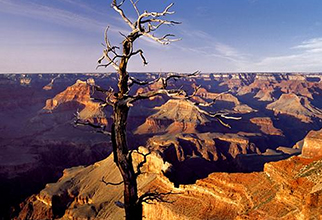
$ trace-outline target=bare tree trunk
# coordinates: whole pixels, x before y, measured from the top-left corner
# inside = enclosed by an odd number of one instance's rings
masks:
[[[123,56],[120,63],[119,68],[119,78],[118,87],[119,89],[117,101],[114,106],[113,120],[114,122],[112,129],[112,140],[113,146],[114,160],[118,167],[123,178],[124,190],[124,205],[126,217],[126,220],[142,220],[142,204],[138,203],[137,184],[137,176],[134,170],[132,162],[132,158],[129,152],[127,141],[127,136],[126,132],[127,122],[129,107],[126,103],[124,96],[128,93],[128,80],[129,76],[126,70],[127,68],[128,56],[131,52],[132,44],[131,37],[123,41]]]
[[[108,26],[104,34],[106,48],[103,52],[103,56],[98,61],[98,67],[107,67],[111,64],[119,74],[118,85],[118,90],[117,94],[113,94],[114,100],[110,101],[108,96],[106,103],[104,104],[113,106],[113,122],[111,136],[113,148],[114,161],[118,167],[123,178],[124,190],[124,204],[126,220],[142,220],[142,202],[145,202],[158,199],[161,194],[157,193],[148,193],[138,198],[137,181],[137,176],[141,173],[139,169],[142,164],[134,169],[132,162],[132,156],[127,145],[127,139],[126,126],[129,109],[132,101],[148,98],[148,94],[134,98],[128,95],[130,84],[137,83],[145,86],[148,83],[140,83],[129,76],[127,69],[127,65],[130,58],[135,55],[140,55],[144,65],[147,65],[142,49],[134,50],[133,43],[141,36],[145,36],[161,44],[165,45],[179,39],[169,39],[175,35],[167,34],[161,37],[157,37],[152,33],[163,25],[170,25],[179,24],[179,22],[163,19],[163,17],[175,13],[169,10],[173,5],[172,3],[161,12],[149,12],[145,11],[141,14],[137,6],[138,1],[130,1],[138,16],[136,22],[132,22],[123,11],[122,6],[125,0],[112,0],[112,7],[131,28],[131,32],[127,35],[121,34],[125,38],[122,43],[122,47],[112,46],[109,41],[107,36]],[[168,93],[165,85],[160,94]],[[100,64],[105,58],[108,64]],[[159,92],[153,92],[151,96],[155,95]],[[122,54],[117,53],[122,49]],[[141,155],[146,159],[146,155]],[[96,128],[98,126],[92,125]]]
[[[113,144],[114,154],[114,159],[120,171],[123,178],[124,188],[124,205],[126,217],[127,220],[135,220],[142,219],[142,209],[141,204],[138,204],[137,186],[136,177],[132,162],[132,158],[129,154],[126,137],[126,123],[129,109],[126,105],[122,105],[121,101],[115,104],[114,113],[114,121],[112,133]]]

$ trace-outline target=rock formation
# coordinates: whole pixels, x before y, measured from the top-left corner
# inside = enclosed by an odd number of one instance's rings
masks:
[[[64,91],[60,93],[53,98],[46,101],[46,105],[43,109],[51,112],[58,109],[61,111],[68,110],[72,109],[73,110],[81,108],[83,109],[78,113],[81,119],[90,121],[93,123],[107,124],[107,120],[105,115],[102,111],[99,103],[92,101],[91,96],[92,91],[90,85],[94,79],[89,79],[88,82],[80,81],[82,80],[77,80],[75,84],[69,87]]]
[[[139,194],[149,191],[172,192],[166,199],[172,203],[164,203],[144,204],[143,211],[146,219],[249,219],[319,219],[322,215],[322,182],[319,176],[322,172],[322,159],[307,159],[300,157],[293,157],[283,161],[267,163],[263,172],[245,174],[213,173],[206,178],[202,179],[191,185],[181,185],[177,188],[163,176],[162,170],[166,173],[171,169],[171,165],[165,162],[154,152],[144,166],[145,172],[139,179]],[[120,176],[111,156],[109,158],[88,167],[79,167],[66,170],[63,176],[57,183],[49,184],[39,194],[32,196],[21,205],[22,209],[18,219],[48,219],[54,217],[65,219],[123,219],[123,211],[114,204],[122,202],[122,186],[106,186],[101,180],[116,182],[120,182]],[[142,160],[137,153],[134,160],[135,164]],[[147,151],[143,147],[139,151]]]
[[[182,87],[190,94],[197,85],[201,87],[195,99],[198,102],[210,101],[216,97],[216,103],[209,109],[214,112],[223,111],[243,117],[240,121],[224,121],[232,125],[231,129],[222,126],[217,122],[195,111],[194,107],[184,102],[167,101],[163,96],[137,102],[131,111],[128,123],[129,143],[133,150],[142,144],[155,152],[159,159],[153,158],[167,168],[166,177],[155,171],[146,175],[140,192],[156,189],[183,193],[182,199],[178,194],[178,204],[158,204],[144,207],[148,217],[158,219],[162,213],[174,219],[194,218],[205,219],[226,214],[230,218],[267,219],[271,212],[276,219],[274,206],[292,210],[283,219],[292,219],[293,215],[300,219],[318,218],[311,213],[321,213],[318,208],[311,208],[319,204],[314,198],[320,193],[307,197],[311,184],[305,177],[297,177],[297,167],[289,175],[287,166],[305,166],[318,167],[318,158],[311,158],[319,155],[319,133],[311,132],[304,141],[298,141],[304,138],[308,131],[321,129],[322,89],[322,78],[321,74],[281,73],[217,73],[215,74],[202,74],[191,79],[168,82],[173,89]],[[106,157],[111,151],[111,144],[108,137],[93,133],[90,128],[73,128],[73,113],[79,110],[82,119],[108,124],[105,117],[108,112],[101,112],[97,103],[92,100],[90,86],[94,81],[86,79],[95,78],[95,83],[103,88],[116,85],[118,74],[111,74],[58,74],[6,74],[0,75],[0,169],[0,192],[2,196],[0,203],[0,218],[9,219],[7,214],[13,205],[18,204],[32,194],[37,192],[48,182],[55,182],[60,176],[63,169],[67,167],[91,164]],[[94,174],[86,177],[87,173],[96,172],[98,167],[82,168],[67,171],[61,182],[66,178],[66,185],[52,184],[40,194],[31,198],[32,204],[24,206],[21,215],[28,219],[38,218],[45,219],[54,216],[63,216],[77,219],[111,215],[106,213],[123,213],[120,209],[115,207],[113,202],[121,199],[121,191],[112,195],[119,187],[99,187],[101,178],[93,182]],[[227,171],[232,172],[241,171],[246,172],[263,171],[263,163],[280,160],[299,153],[303,149],[302,157],[289,159],[288,162],[271,163],[265,166],[265,171],[251,174],[242,174],[212,173]],[[160,82],[156,82],[145,89],[137,85],[133,86],[130,94],[160,88]],[[152,81],[157,78],[157,74],[132,73],[132,76],[142,80]],[[103,191],[97,195],[109,194],[104,202],[97,202],[97,198],[92,199],[95,188]],[[283,177],[269,179],[267,174],[274,176],[268,169],[270,165]],[[103,176],[114,169],[112,161],[100,171]],[[168,178],[178,187],[181,183],[190,183],[191,188],[185,186],[190,194],[184,192],[182,186],[175,188]],[[213,181],[215,186],[210,184],[197,192],[202,182]],[[242,197],[227,186],[238,189],[246,189]],[[244,197],[250,198],[249,208],[243,208]],[[188,208],[196,203],[203,213]],[[303,188],[289,190],[288,182]],[[254,195],[248,185],[260,189]],[[263,192],[269,198],[261,200],[258,196]],[[223,195],[226,190],[230,193],[229,200]],[[267,104],[273,105],[274,110],[266,109]],[[69,183],[73,191],[64,190]],[[274,189],[287,194],[274,194]],[[262,186],[252,185],[258,180]],[[53,208],[47,208],[50,199]],[[220,185],[217,181],[223,179],[224,184]],[[287,199],[279,204],[281,197]],[[301,203],[292,196],[302,199]],[[308,180],[314,180],[318,176],[314,176]],[[46,205],[38,209],[39,204]],[[247,182],[243,178],[252,180]],[[207,200],[203,201],[203,195]],[[115,218],[122,216],[117,214]]]
[[[302,149],[302,155],[305,157],[314,158],[318,157],[316,158],[322,157],[322,130],[318,130],[320,131],[310,131],[306,137],[305,137]]]
[[[311,105],[310,101],[305,97],[301,97],[294,94],[282,94],[278,100],[268,105],[267,104],[267,109],[274,111],[275,114],[283,114],[290,115],[297,118],[301,119],[304,122],[308,123],[312,121],[312,118],[322,118],[322,111],[319,109]]]
[[[273,123],[271,119],[272,118],[266,117],[255,117],[257,118],[252,118],[250,119],[251,123],[255,124],[255,125],[259,126],[260,131],[264,133],[265,134],[270,135],[283,136],[283,134],[281,130],[274,127]]]
[[[232,104],[232,110],[238,113],[248,113],[257,111],[253,109],[247,105],[240,102],[239,99],[232,94],[230,93],[213,93],[208,91],[204,88],[200,88],[196,94],[198,98],[198,96],[202,98],[202,99],[206,99],[211,100],[215,99],[216,101],[230,103]],[[220,103],[222,104],[218,104],[217,106],[222,108],[224,104]]]
[[[104,160],[87,167],[77,167],[65,170],[62,178],[56,183],[46,185],[45,189],[41,191],[38,195],[34,195],[21,205],[22,209],[17,219],[49,219],[53,218],[74,219],[122,219],[124,215],[123,210],[119,208],[114,204],[117,202],[122,202],[123,193],[121,185],[114,186],[110,185],[108,186],[103,183],[103,179],[108,182],[116,183],[121,181],[121,177],[118,169],[115,165],[113,159],[112,155]],[[140,194],[144,193],[146,188],[151,186],[151,182],[163,180],[166,184],[173,185],[162,175],[162,171],[166,172],[170,165],[166,163],[156,154],[152,153],[148,158],[147,163],[149,166],[145,166],[143,170],[145,174],[139,177],[139,187]],[[144,157],[134,152],[133,155],[134,164],[140,163]],[[146,149],[140,148],[140,152],[147,153]]]
[[[209,121],[205,115],[199,112],[197,108],[192,104],[185,100],[176,100],[170,99],[163,105],[159,107],[155,107],[156,113],[148,117],[145,123],[138,127],[135,132],[136,134],[157,133],[164,132],[166,131],[173,134],[176,133],[196,133],[195,127],[199,125],[203,125]]]
[[[274,89],[272,88],[261,88],[256,94],[254,97],[258,99],[260,101],[273,101],[274,99],[273,100],[273,95]]]

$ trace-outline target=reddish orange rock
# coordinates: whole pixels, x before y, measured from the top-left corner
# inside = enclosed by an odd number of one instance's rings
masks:
[[[318,130],[320,131],[310,131],[306,137],[305,137],[303,146],[302,151],[302,156],[307,157],[313,158],[318,157],[322,157],[322,130]]]

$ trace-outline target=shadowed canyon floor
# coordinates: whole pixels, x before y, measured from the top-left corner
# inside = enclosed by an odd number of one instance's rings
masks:
[[[309,178],[303,182],[298,176],[302,168],[319,160],[305,158],[319,155],[320,132],[313,131],[321,129],[322,74],[253,73],[235,74],[203,74],[196,77],[171,82],[171,87],[181,87],[191,94],[196,86],[201,86],[194,98],[200,103],[216,99],[215,105],[207,109],[213,112],[223,112],[243,118],[237,121],[224,121],[231,125],[231,129],[222,126],[219,122],[196,110],[195,106],[184,100],[169,100],[161,95],[151,100],[140,101],[131,109],[128,124],[130,148],[137,149],[140,145],[152,152],[153,161],[146,165],[150,173],[140,177],[140,191],[154,190],[180,192],[169,197],[179,202],[172,204],[157,204],[153,208],[147,204],[144,208],[147,218],[156,219],[162,213],[167,213],[170,218],[190,219],[194,216],[199,219],[221,219],[226,214],[230,219],[265,218],[274,210],[275,205],[281,208],[281,215],[273,218],[296,216],[311,216],[313,212],[307,203],[300,203],[298,197],[308,201],[310,192],[317,184]],[[122,199],[122,193],[118,187],[107,187],[100,182],[102,176],[117,181],[119,177],[110,157],[111,145],[109,138],[86,127],[73,127],[74,115],[77,110],[81,118],[96,123],[102,123],[108,130],[111,123],[111,109],[101,110],[94,98],[102,98],[92,90],[93,83],[104,88],[115,87],[117,78],[116,74],[48,74],[20,75],[8,74],[0,76],[0,110],[0,158],[0,178],[2,201],[0,205],[0,217],[18,216],[22,219],[40,219],[53,217],[96,218],[111,216],[122,217],[122,210],[115,207],[114,202]],[[303,190],[291,188],[296,192],[295,198],[284,196],[295,202],[284,207],[278,196],[283,193],[279,187],[285,182],[292,184],[293,179],[301,187],[307,184]],[[197,207],[200,211],[183,209],[204,196],[210,201]],[[159,81],[145,88],[137,86],[132,87],[131,94],[159,88]],[[138,73],[132,75],[143,80],[154,80],[158,75]],[[290,166],[297,163],[295,168],[284,176],[277,166]],[[285,159],[303,152],[304,156],[291,158],[281,162],[270,162]],[[37,195],[47,182],[56,182],[62,176],[58,183],[49,185]],[[88,167],[72,168],[63,172],[65,168],[94,164]],[[260,193],[269,189],[272,194],[266,195]],[[256,188],[260,185],[259,191],[250,192],[251,188]],[[201,187],[203,193],[193,190]],[[164,176],[160,170],[167,171]],[[281,174],[285,180],[278,179]],[[313,203],[318,203],[312,196]]]

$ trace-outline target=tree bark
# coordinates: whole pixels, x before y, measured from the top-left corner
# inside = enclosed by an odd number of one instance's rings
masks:
[[[132,162],[132,157],[129,153],[127,142],[127,137],[126,132],[127,122],[129,107],[126,102],[126,97],[128,90],[128,84],[129,76],[126,70],[132,47],[132,43],[136,37],[132,38],[130,35],[128,38],[123,41],[123,56],[120,62],[119,67],[118,94],[117,101],[114,106],[112,133],[112,140],[113,146],[114,160],[118,167],[123,178],[124,184],[124,205],[126,217],[126,220],[142,220],[142,204],[138,202],[137,185],[137,176],[134,170]]]
[[[169,39],[175,35],[167,34],[161,37],[157,37],[152,33],[155,31],[162,25],[170,25],[179,24],[179,22],[163,19],[164,16],[173,14],[174,12],[169,11],[173,4],[168,5],[161,13],[144,11],[141,15],[137,7],[137,2],[131,1],[131,3],[138,15],[137,21],[132,23],[130,19],[125,14],[122,8],[121,8],[125,0],[120,1],[112,0],[112,6],[115,11],[119,13],[122,19],[129,25],[132,30],[127,36],[121,33],[121,35],[125,38],[122,43],[122,56],[117,52],[120,48],[117,46],[112,46],[107,37],[108,27],[105,32],[105,39],[106,49],[104,49],[103,56],[98,60],[99,64],[98,67],[107,67],[111,64],[119,74],[118,85],[118,90],[117,94],[114,94],[116,101],[114,100],[110,103],[105,103],[113,106],[113,120],[111,137],[113,148],[114,161],[118,167],[123,178],[124,188],[124,205],[126,217],[127,220],[142,220],[142,203],[144,200],[142,197],[138,198],[137,183],[137,177],[140,173],[140,165],[134,170],[132,162],[132,157],[127,145],[127,140],[126,125],[130,106],[135,99],[129,96],[129,85],[133,84],[133,79],[129,80],[129,75],[127,71],[127,65],[130,58],[135,55],[139,54],[145,66],[147,64],[146,60],[141,49],[134,51],[133,43],[141,36],[143,35],[155,41],[164,45],[179,39]],[[103,59],[107,60],[108,64],[100,64]],[[156,197],[151,198],[152,193],[145,196],[150,196],[149,200],[155,199]],[[162,94],[167,93],[164,87]],[[142,95],[141,99],[148,98],[143,96]]]
[[[112,132],[113,132],[112,138],[113,138],[113,149],[116,154],[114,158],[118,167],[123,178],[124,184],[124,205],[126,217],[126,220],[137,220],[142,219],[142,205],[138,203],[137,187],[136,176],[133,166],[132,162],[132,158],[129,154],[126,137],[126,122],[128,114],[129,107],[123,104],[122,101],[118,101],[114,108],[114,123]]]

